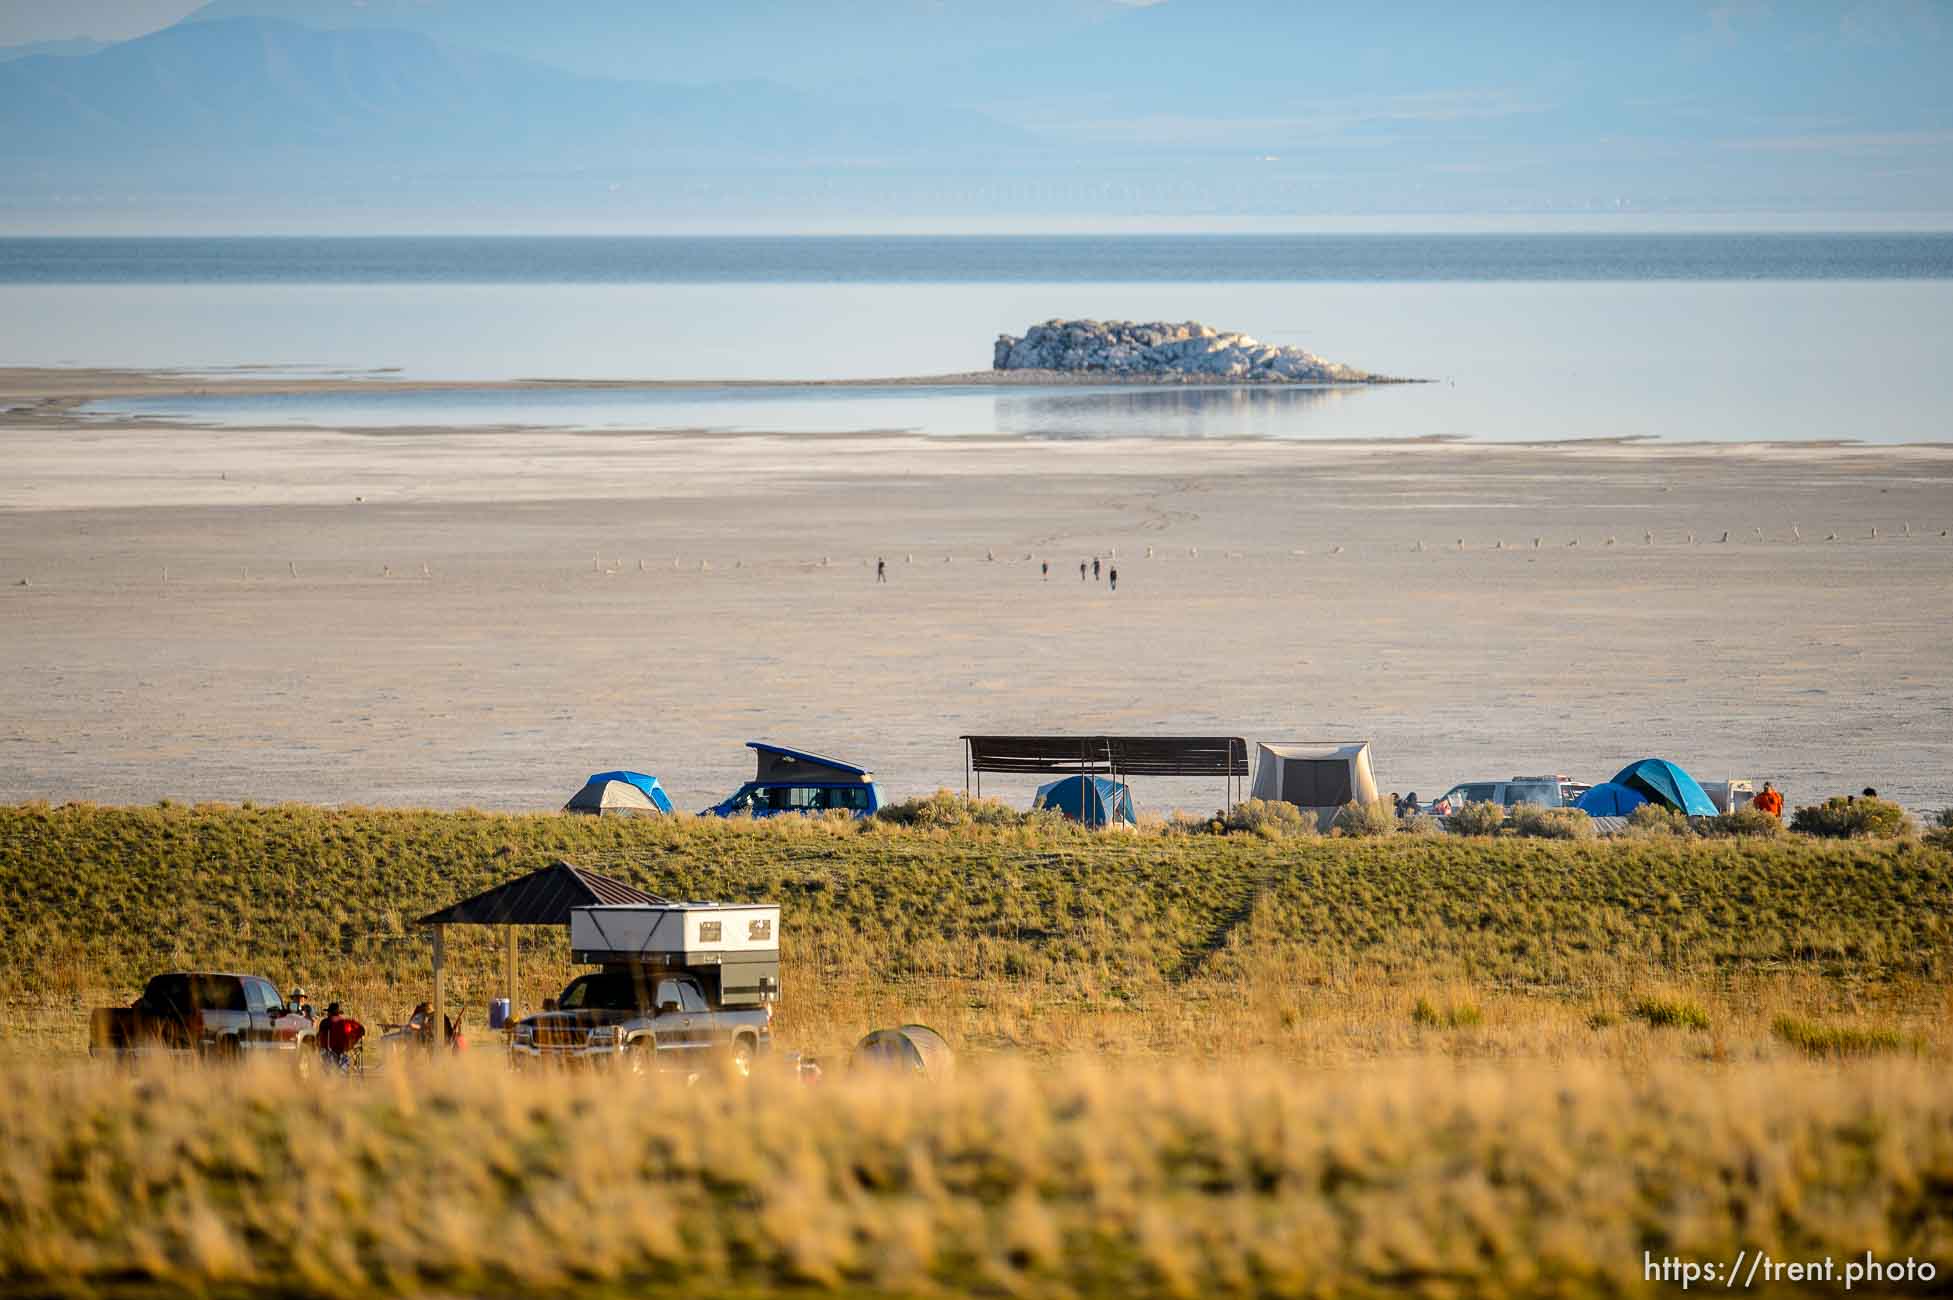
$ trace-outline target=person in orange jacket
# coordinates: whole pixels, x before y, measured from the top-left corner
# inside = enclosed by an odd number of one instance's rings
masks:
[[[1769,781],[1766,781],[1763,790],[1752,799],[1751,805],[1759,810],[1778,818],[1782,816],[1784,804],[1782,796]]]

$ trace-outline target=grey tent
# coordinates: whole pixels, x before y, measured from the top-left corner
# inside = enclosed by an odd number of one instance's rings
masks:
[[[564,811],[594,815],[663,815],[673,812],[673,806],[657,777],[632,771],[615,770],[591,775],[585,784],[564,806]]]
[[[953,1073],[954,1057],[947,1043],[935,1030],[918,1024],[908,1024],[898,1028],[870,1031],[856,1046],[850,1059],[852,1069],[887,1069],[895,1072],[919,1075],[933,1082],[945,1080]]]
[[[1379,797],[1370,758],[1369,741],[1344,741],[1259,743],[1252,795],[1257,799],[1290,803],[1317,815],[1325,830],[1332,823],[1336,812],[1349,802],[1370,803]]]

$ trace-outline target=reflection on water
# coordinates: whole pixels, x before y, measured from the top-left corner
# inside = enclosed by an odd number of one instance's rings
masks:
[[[1307,387],[1180,387],[1157,388],[1077,389],[1037,389],[997,394],[994,400],[994,424],[998,432],[1047,437],[1136,436],[1294,438],[1315,436],[1307,418],[1313,409],[1358,396],[1362,389]]]
[[[89,403],[82,413],[99,418],[129,417],[236,428],[473,429],[536,427],[596,432],[704,430],[732,432],[822,433],[898,429],[939,437],[996,433],[1040,437],[1296,438],[1330,436],[1308,418],[1331,403],[1361,399],[1362,389],[1300,387],[1070,387],[999,390],[980,386],[924,388],[888,386],[855,388],[777,387],[477,389],[381,392],[343,391],[289,394],[198,394],[172,397],[112,399]]]

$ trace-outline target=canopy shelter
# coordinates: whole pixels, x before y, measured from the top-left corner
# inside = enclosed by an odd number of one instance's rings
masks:
[[[1367,740],[1350,741],[1307,741],[1258,744],[1253,797],[1272,802],[1286,802],[1316,814],[1326,828],[1340,809],[1351,801],[1367,804],[1379,798]]]
[[[1229,806],[1236,802],[1236,779],[1249,775],[1246,740],[1236,737],[1169,736],[966,736],[966,794],[981,794],[981,773],[1109,775],[1116,780],[1136,775],[1199,777],[1221,777],[1227,782]]]
[[[433,1012],[435,1025],[446,1025],[444,977],[446,927],[450,925],[498,925],[506,928],[506,988],[512,1009],[515,1004],[517,973],[516,926],[568,926],[572,909],[607,904],[666,904],[668,900],[596,872],[560,861],[419,918],[417,924],[432,929]]]
[[[1716,816],[1718,811],[1714,803],[1694,778],[1678,765],[1668,760],[1655,758],[1644,758],[1625,767],[1612,778],[1612,783],[1629,787],[1649,800],[1683,812],[1689,816]]]
[[[656,776],[631,771],[618,770],[592,774],[584,785],[564,806],[564,811],[597,815],[664,815],[673,812],[673,804]]]
[[[1038,789],[1034,803],[1035,808],[1055,810],[1069,819],[1091,827],[1104,827],[1110,825],[1137,825],[1129,786],[1109,778],[1079,774],[1045,784]]]
[[[1593,817],[1619,817],[1631,814],[1635,808],[1650,802],[1646,796],[1631,786],[1610,781],[1592,787],[1581,795],[1574,806]]]

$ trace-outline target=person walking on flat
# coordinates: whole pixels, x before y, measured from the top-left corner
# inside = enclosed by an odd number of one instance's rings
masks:
[[[886,564],[884,558],[878,556],[876,567],[876,579],[877,583],[886,583]]]
[[[1111,591],[1116,592],[1118,577],[1118,572],[1115,565],[1109,569],[1108,577]]]
[[[1079,566],[1081,582],[1085,581],[1087,577],[1088,567],[1086,562],[1081,561]]]
[[[1092,561],[1092,575],[1095,581],[1100,578],[1100,560],[1095,556]]]
[[[1048,581],[1049,573],[1049,560],[1041,562],[1041,573],[1044,581]]]

